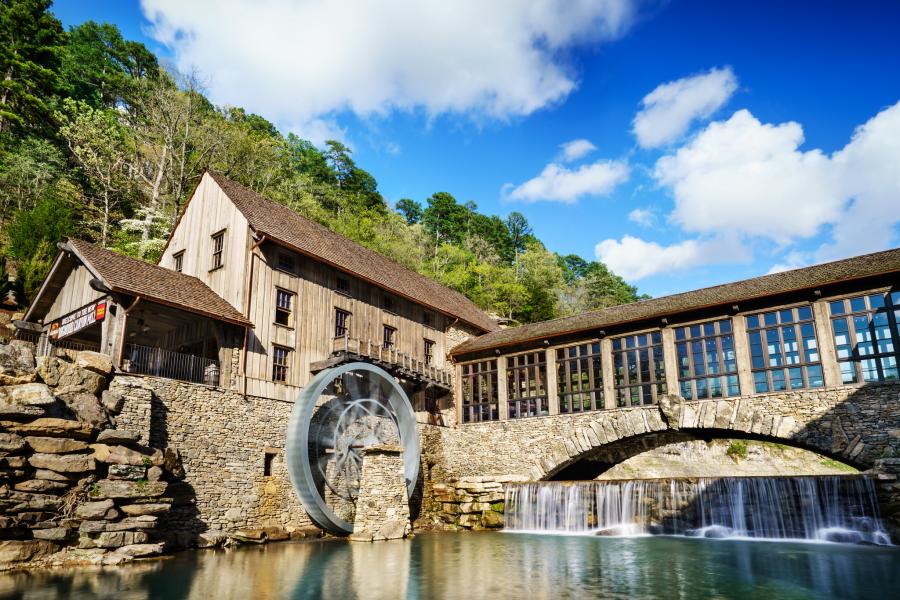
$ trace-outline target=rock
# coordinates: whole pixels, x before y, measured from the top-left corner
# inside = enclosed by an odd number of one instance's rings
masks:
[[[91,444],[90,447],[94,452],[93,457],[100,462],[114,464],[121,464],[148,467],[152,465],[160,465],[163,461],[163,455],[161,451],[157,450],[149,454],[121,446],[109,446],[105,444]]]
[[[666,394],[659,399],[658,406],[661,414],[664,420],[670,429],[677,430],[680,428],[681,419],[684,407],[684,399],[680,396],[673,394]]]
[[[38,479],[31,479],[16,484],[14,488],[18,491],[31,492],[36,492],[40,493],[45,492],[57,492],[69,488],[69,483],[68,483]]]
[[[97,547],[104,548],[119,548],[123,546],[146,543],[149,539],[149,535],[141,531],[120,531],[118,532],[102,532],[93,540]]]
[[[153,497],[162,496],[165,492],[168,485],[164,482],[148,482],[120,480],[102,480],[97,483],[96,493],[92,493],[92,498],[102,499],[109,498],[136,498]]]
[[[266,533],[260,529],[239,529],[230,536],[243,543],[265,543],[267,539]]]
[[[177,478],[184,478],[185,474],[179,450],[172,448],[166,448],[163,455],[163,462],[161,466],[168,472]]]
[[[6,421],[0,421],[0,428],[22,435],[30,435],[56,437],[67,437],[77,439],[88,439],[94,429],[89,424],[67,419],[45,417],[33,420],[29,423],[18,423]]]
[[[59,482],[67,482],[71,481],[69,477],[51,470],[41,469],[37,469],[33,477],[38,480],[45,480]]]
[[[124,563],[130,562],[134,559],[126,555],[116,552],[111,552],[104,555],[101,562],[105,566],[115,566],[120,565]]]
[[[157,542],[159,543],[135,544],[129,545],[118,548],[115,553],[127,556],[133,558],[137,558],[162,554],[164,547],[164,542]]]
[[[33,540],[17,541],[9,540],[7,541],[0,541],[0,565],[19,562],[31,561],[37,559],[46,557],[56,552],[59,546],[47,540]]]
[[[7,452],[14,453],[19,451],[25,447],[25,441],[21,436],[11,433],[0,432],[0,452]]]
[[[153,466],[147,470],[147,479],[152,482],[160,481],[163,475],[163,470],[158,466]]]
[[[295,539],[318,538],[323,536],[323,531],[315,527],[306,526],[293,529],[290,533],[291,539]]]
[[[408,521],[398,519],[393,520],[389,520],[381,526],[373,536],[373,541],[389,540],[394,539],[401,539],[406,537],[409,525]]]
[[[96,442],[111,445],[135,443],[138,443],[140,439],[140,434],[136,432],[125,430],[111,429],[107,429],[100,432],[96,438]]]
[[[218,530],[209,530],[204,532],[199,533],[197,537],[196,544],[198,548],[211,548],[221,546],[226,540],[228,536],[225,532]]]
[[[143,466],[138,466],[119,464],[109,464],[108,477],[111,479],[137,480],[145,478],[148,470]]]
[[[62,527],[55,527],[57,528],[39,529],[32,530],[32,534],[35,539],[55,541],[64,541],[70,536],[70,530]]]
[[[37,453],[31,456],[27,461],[36,468],[47,469],[58,472],[67,473],[92,471],[96,468],[96,464],[93,458],[87,455],[66,455]]]
[[[264,532],[268,541],[273,542],[281,541],[285,541],[290,539],[290,534],[282,528],[278,527],[267,527],[263,529],[263,533]]]
[[[112,359],[108,356],[97,352],[87,351],[81,351],[76,354],[75,364],[76,366],[98,374],[105,377],[112,373],[113,369]]]
[[[45,414],[45,408],[53,404],[55,400],[46,385],[39,383],[24,383],[0,388],[0,417],[9,417],[16,418],[41,416]]]
[[[67,389],[63,391],[57,388],[56,395],[75,415],[79,421],[89,423],[99,429],[108,425],[110,421],[107,413],[94,393],[85,392],[78,389]]]
[[[135,504],[124,505],[120,507],[124,513],[130,516],[153,515],[161,514],[167,512],[171,507],[171,505],[167,503],[141,503]]]
[[[34,352],[30,345],[16,340],[6,344],[0,345],[0,385],[6,386],[34,382],[36,377]]]
[[[499,513],[492,511],[485,511],[482,516],[482,526],[486,528],[499,528],[503,526],[503,515]]]
[[[38,512],[54,512],[60,508],[61,501],[58,496],[29,492],[14,492],[10,494],[12,501],[18,502],[9,512],[22,513],[33,511]],[[42,515],[34,515],[32,522],[43,520]],[[28,522],[28,516],[21,514],[19,516],[20,521]]]
[[[372,542],[374,536],[370,533],[362,533],[358,534],[354,533],[348,538],[352,541],[359,542]]]
[[[94,372],[79,367],[74,364],[55,357],[41,357],[37,362],[36,368],[39,378],[52,388],[63,389],[67,391],[80,391],[96,395],[106,386],[106,378]]]
[[[94,521],[83,521],[78,529],[81,534],[92,534],[104,532],[117,532],[155,529],[157,524],[157,517],[153,516],[142,516],[138,517],[129,517],[117,522],[111,522],[106,520]]]
[[[116,510],[114,502],[110,498],[102,501],[86,502],[79,505],[76,509],[76,516],[82,519],[89,520],[112,520],[117,518],[120,513]]]
[[[81,451],[86,449],[89,446],[84,441],[62,438],[29,436],[24,439],[34,452],[40,453],[61,454]]]
[[[227,510],[224,515],[225,519],[234,523],[239,521],[244,518],[241,509],[235,507]]]
[[[101,399],[101,403],[108,412],[114,414],[118,414],[121,410],[125,399],[124,395],[119,392],[110,390],[106,390],[102,392]]]

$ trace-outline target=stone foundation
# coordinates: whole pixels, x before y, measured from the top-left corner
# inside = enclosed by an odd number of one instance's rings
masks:
[[[445,483],[435,483],[432,487],[433,495],[417,526],[428,529],[457,530],[477,530],[497,529],[503,527],[505,488],[507,484],[526,481],[527,477],[519,476],[487,476],[468,477]]]
[[[396,445],[377,445],[363,449],[363,461],[359,495],[357,499],[352,541],[379,541],[404,538],[411,532],[409,503],[403,463],[403,447]]]

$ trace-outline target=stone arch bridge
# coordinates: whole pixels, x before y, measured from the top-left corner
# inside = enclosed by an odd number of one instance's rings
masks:
[[[871,468],[880,457],[900,456],[900,382],[711,400],[686,402],[679,396],[667,396],[657,405],[609,410],[570,415],[554,415],[524,419],[467,424],[452,428],[425,427],[422,432],[423,460],[432,481],[446,481],[462,477],[493,475],[514,476],[526,480],[592,479],[607,468],[639,453],[676,441],[691,439],[742,437],[776,442],[811,450],[863,469]]]

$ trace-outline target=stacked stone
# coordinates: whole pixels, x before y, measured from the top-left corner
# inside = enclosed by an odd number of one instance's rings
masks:
[[[880,512],[891,538],[894,543],[900,542],[900,458],[888,457],[876,460],[871,473],[875,480]]]
[[[502,528],[503,524],[505,489],[506,484],[527,481],[528,477],[517,475],[489,475],[481,476],[464,477],[448,483],[435,483],[432,488],[435,502],[431,505],[435,511],[433,523],[447,530],[481,530]]]
[[[93,352],[78,352],[72,362],[48,356],[35,361],[33,345],[14,340],[9,345],[0,345],[0,566],[45,558],[67,546],[78,544],[73,556],[92,562],[114,563],[163,551],[163,544],[151,542],[158,515],[168,510],[171,500],[163,498],[167,489],[164,466],[175,467],[177,455],[141,447],[136,433],[111,429],[116,411],[121,407],[121,398],[103,392],[112,373],[111,359]]]
[[[404,538],[411,532],[410,515],[406,481],[404,476],[403,447],[399,445],[383,444],[368,447],[363,450],[363,462],[360,480],[360,492],[357,500],[352,541],[378,541]]]

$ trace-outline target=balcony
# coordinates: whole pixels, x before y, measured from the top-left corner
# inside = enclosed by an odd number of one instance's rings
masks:
[[[181,353],[164,349],[127,343],[123,356],[122,365],[122,371],[132,374],[159,377],[213,386],[220,386],[220,372],[219,361],[185,353]]]
[[[358,361],[368,362],[379,366],[398,378],[435,386],[448,390],[452,389],[452,371],[427,364],[422,360],[391,348],[385,348],[381,343],[345,336],[334,338],[332,345],[332,354],[331,358],[311,364],[311,369],[313,373],[349,362]]]

